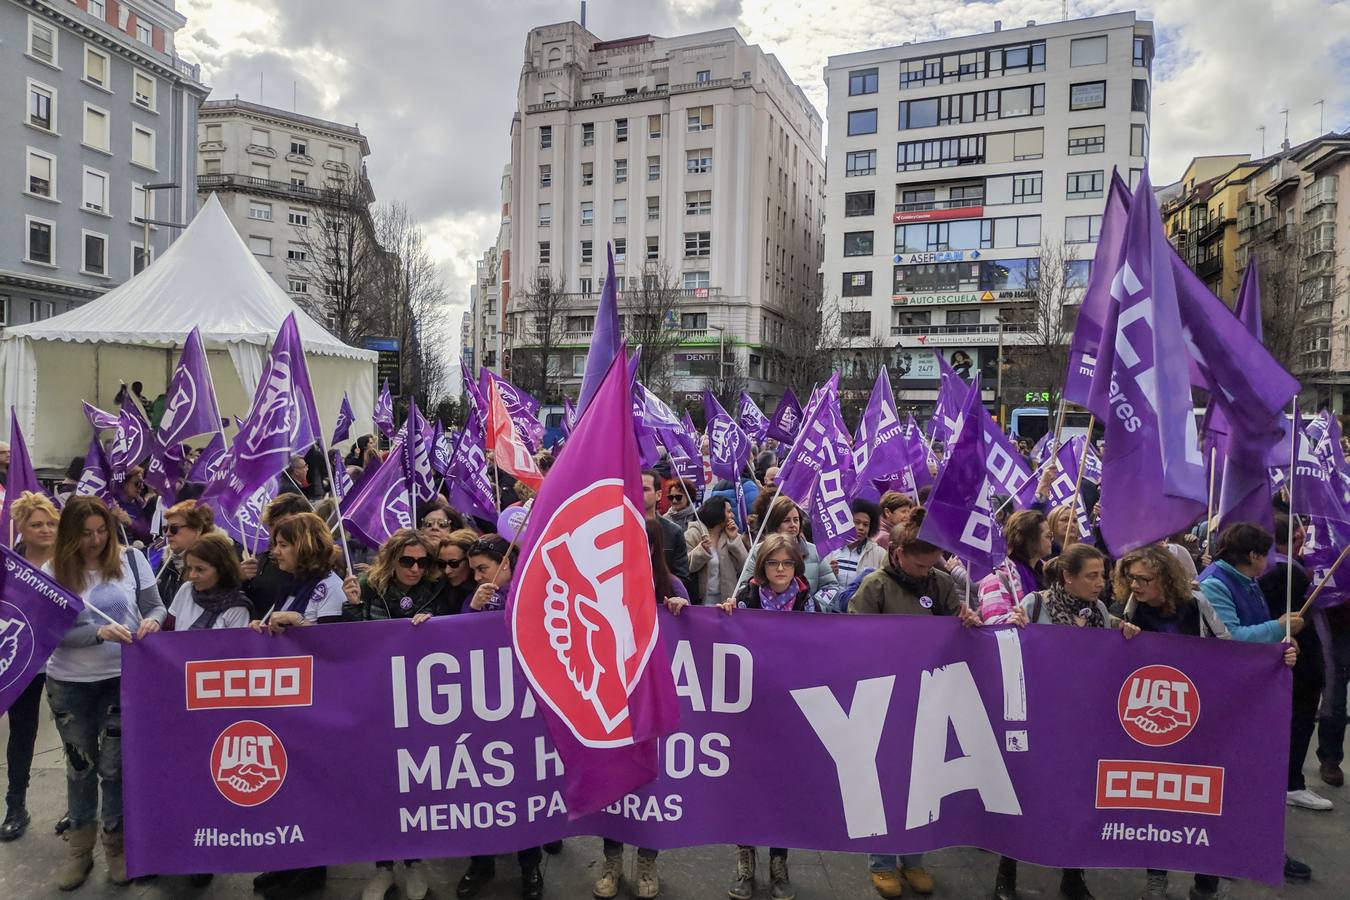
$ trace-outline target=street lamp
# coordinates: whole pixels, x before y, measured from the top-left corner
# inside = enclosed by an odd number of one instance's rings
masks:
[[[725,376],[724,368],[725,364],[725,355],[724,351],[725,343],[725,328],[721,326],[709,324],[707,328],[719,332],[719,356],[718,375],[719,391],[724,385],[723,380]]]
[[[166,227],[181,228],[186,227],[182,224],[168,221],[153,220],[150,218],[151,202],[151,192],[158,190],[172,190],[180,188],[177,183],[157,183],[142,185],[143,197],[143,269],[149,266],[151,257],[150,230],[151,225],[161,225]]]
[[[1005,426],[1005,411],[1002,399],[1003,395],[1004,341],[1004,330],[1005,320],[1002,307],[996,307],[996,320],[998,325],[997,336],[997,372],[995,401],[998,412],[998,422],[1001,429]]]

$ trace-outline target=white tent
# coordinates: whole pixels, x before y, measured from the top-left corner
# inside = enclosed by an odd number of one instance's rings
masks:
[[[371,422],[377,353],[344,345],[300,309],[255,260],[213,195],[163,256],[138,275],[94,301],[50,319],[8,329],[0,343],[0,382],[5,405],[14,407],[36,466],[63,466],[87,448],[91,428],[81,412],[81,399],[109,410],[122,383],[142,382],[147,399],[164,392],[188,332],[195,326],[201,330],[222,415],[246,415],[269,347],[286,316],[295,312],[325,436],[331,433],[344,390],[348,392],[358,424]],[[8,416],[0,416],[1,428],[8,431]]]

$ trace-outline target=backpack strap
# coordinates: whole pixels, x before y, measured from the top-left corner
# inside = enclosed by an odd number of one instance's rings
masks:
[[[142,588],[138,567],[136,565],[131,548],[124,549],[124,554],[127,564],[132,572],[137,595],[139,596]]]
[[[1043,603],[1043,592],[1037,591],[1032,594],[1034,599],[1032,613],[1029,621],[1032,625],[1038,623],[1042,611]]]

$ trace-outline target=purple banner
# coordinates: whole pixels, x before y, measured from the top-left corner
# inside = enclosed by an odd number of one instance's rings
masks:
[[[0,546],[0,697],[0,713],[7,711],[43,669],[50,654],[64,637],[84,607],[82,600],[69,592],[6,546]]]
[[[273,638],[242,629],[156,634],[123,649],[126,841],[130,874],[253,871],[387,859],[504,853],[572,834],[598,834],[651,848],[737,843],[856,852],[915,852],[974,845],[1040,865],[1198,871],[1281,883],[1290,680],[1279,646],[1146,634],[1126,642],[1116,631],[1049,626],[965,629],[950,619],[892,616],[819,616],[694,608],[659,619],[682,709],[679,729],[662,740],[659,778],[604,812],[568,822],[559,763],[535,700],[514,662],[501,614],[316,626]]]

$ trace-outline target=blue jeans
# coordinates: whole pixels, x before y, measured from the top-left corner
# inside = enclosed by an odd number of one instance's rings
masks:
[[[923,854],[898,855],[876,854],[868,854],[869,871],[879,872],[902,868],[918,868],[922,866]]]
[[[120,690],[120,677],[93,682],[69,682],[48,678],[46,684],[49,702],[65,751],[68,792],[67,810],[72,826],[76,828],[100,820],[106,830],[115,831],[121,827],[123,809]],[[99,786],[102,790],[102,805],[100,811]]]

